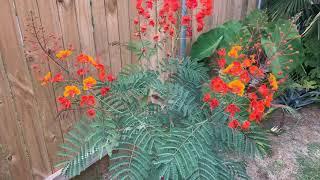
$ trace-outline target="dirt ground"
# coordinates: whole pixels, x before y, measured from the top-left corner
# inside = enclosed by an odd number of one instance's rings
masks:
[[[293,180],[297,179],[298,172],[299,168],[299,164],[297,160],[298,156],[308,156],[308,147],[313,144],[320,144],[320,105],[302,109],[298,112],[301,114],[301,119],[297,120],[289,116],[284,117],[285,124],[284,129],[285,131],[279,135],[270,135],[273,150],[271,156],[264,159],[260,159],[252,160],[248,161],[248,165],[247,172],[250,177],[254,180]],[[282,117],[277,112],[272,119],[267,123],[273,123],[277,124]]]

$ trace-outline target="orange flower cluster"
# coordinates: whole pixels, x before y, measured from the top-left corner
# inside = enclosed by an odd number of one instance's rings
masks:
[[[63,50],[59,51],[56,55],[57,58],[61,60],[64,60],[65,59],[72,54],[72,51],[70,50]]]
[[[227,54],[226,49],[221,49],[217,50],[217,63],[220,68],[220,76],[215,77],[211,80],[210,87],[211,91],[214,95],[215,98],[212,98],[212,94],[206,93],[203,98],[203,101],[208,104],[211,110],[224,103],[219,103],[217,96],[223,101],[226,98],[223,96],[229,96],[233,97],[234,95],[239,96],[239,99],[244,98],[249,99],[247,111],[249,114],[248,119],[241,124],[234,116],[242,111],[235,103],[227,104],[225,110],[229,115],[229,122],[228,126],[233,129],[239,128],[243,130],[249,130],[252,121],[259,123],[261,120],[267,108],[270,108],[272,103],[274,94],[278,89],[278,82],[275,76],[271,73],[267,73],[264,69],[260,68],[261,65],[256,60],[254,55],[248,56],[244,54],[241,54],[242,46],[233,46]],[[231,63],[227,66],[226,58],[232,59]]]
[[[107,86],[100,88],[100,91],[96,91],[96,86],[99,81],[103,83],[111,83],[117,79],[111,74],[106,74],[106,69],[104,65],[99,63],[92,57],[86,54],[82,53],[76,57],[74,62],[70,59],[70,63],[74,63],[74,67],[81,67],[74,72],[65,71],[69,75],[76,74],[75,78],[65,80],[62,73],[58,73],[53,76],[51,72],[47,72],[43,78],[41,78],[41,85],[46,85],[49,83],[57,83],[62,82],[67,85],[64,86],[63,96],[59,96],[57,99],[58,104],[60,105],[59,110],[70,110],[74,104],[78,104],[80,108],[85,108],[87,109],[86,113],[88,117],[93,118],[96,114],[95,110],[96,102],[96,96],[98,93],[102,96],[106,96],[111,88]],[[72,55],[72,50],[62,50],[57,52],[55,57],[59,60],[64,60]],[[98,75],[97,79],[92,76],[87,76],[90,74],[90,70],[95,70]]]

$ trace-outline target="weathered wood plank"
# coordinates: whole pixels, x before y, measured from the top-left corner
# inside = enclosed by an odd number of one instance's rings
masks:
[[[130,40],[130,34],[131,36],[130,27],[130,18],[131,18],[129,14],[129,5],[133,6],[132,2],[129,2],[129,0],[121,0],[117,2],[118,18],[119,26],[120,46],[121,54],[121,58],[122,66],[124,66],[128,64],[131,64],[131,52],[127,49],[126,45]]]
[[[59,14],[59,18],[62,34],[61,34],[63,38],[64,46],[67,47],[71,44],[75,51],[74,53],[76,54],[80,53],[81,47],[79,34],[78,25],[75,2],[74,0],[64,0],[62,1],[57,1],[58,10]]]
[[[0,52],[0,113],[1,111],[0,120],[0,144],[4,146],[8,154],[7,159],[9,167],[10,178],[15,179],[32,179],[31,165],[31,161],[27,156],[29,152],[26,148],[24,139],[22,134],[21,123],[18,122],[16,109],[15,104],[13,100],[13,96],[4,67],[3,61]],[[6,8],[5,4],[4,6],[0,7],[0,12],[6,12],[1,8]],[[0,177],[7,177],[0,173]]]
[[[45,142],[40,114],[40,108],[37,95],[34,89],[26,61],[23,54],[20,27],[16,17],[16,9],[18,12],[17,1],[5,0],[1,5],[2,10],[0,19],[2,27],[1,28],[2,33],[0,33],[0,51],[2,52],[4,65],[12,92],[13,97],[16,107],[17,119],[21,124],[23,137],[25,140],[29,154],[28,155],[31,161],[31,167],[35,179],[41,179],[41,173],[46,174],[51,172],[50,162],[48,157],[46,144]],[[27,12],[28,8],[36,8],[35,3],[31,2],[23,1],[23,6],[24,4]],[[17,9],[14,8],[14,1]]]
[[[108,33],[107,24],[106,13],[105,2],[104,0],[100,0],[98,1],[92,1],[92,15],[94,31],[94,38],[96,50],[96,54],[98,58],[104,65],[108,67],[108,71],[110,68],[110,63],[111,65],[109,54],[109,46]]]
[[[78,29],[80,37],[81,46],[81,50],[84,52],[89,54],[93,56],[95,55],[95,49],[93,33],[92,18],[91,7],[90,0],[84,0],[78,1],[80,0],[75,0],[76,12],[78,23]]]
[[[248,0],[247,14],[248,14],[252,11],[257,8],[257,0]]]
[[[106,10],[107,23],[109,46],[110,57],[111,65],[111,71],[113,74],[117,74],[121,69],[120,40],[119,34],[118,15],[118,9],[117,11],[118,1],[116,0],[105,0]]]
[[[137,30],[136,25],[135,26],[133,20],[137,17],[136,2],[138,0],[130,0],[129,9],[129,17],[128,17],[130,24],[129,23],[130,35],[130,41],[136,41],[137,39],[138,38],[134,36],[134,34],[136,31]],[[135,54],[136,53],[131,53],[131,63],[135,64],[138,63],[138,59]]]

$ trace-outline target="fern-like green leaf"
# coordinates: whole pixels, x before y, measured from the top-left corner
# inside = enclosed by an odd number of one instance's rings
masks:
[[[85,119],[81,120],[76,124],[74,129],[69,132],[65,137],[65,143],[61,145],[62,151],[57,154],[67,159],[57,165],[64,165],[62,173],[68,177],[72,177],[78,175],[89,166],[93,163],[92,160],[101,158],[100,159],[106,155],[111,155],[114,147],[118,146],[119,135],[116,129],[116,125],[111,119],[105,118],[102,114],[98,112],[97,116],[93,122],[90,122]]]

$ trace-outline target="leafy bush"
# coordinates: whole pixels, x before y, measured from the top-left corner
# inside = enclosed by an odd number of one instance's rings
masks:
[[[250,54],[254,46],[261,45],[262,49],[259,55],[261,59],[266,60],[266,65],[270,65],[272,73],[276,75],[279,78],[285,78],[284,74],[288,74],[297,68],[302,62],[303,55],[300,52],[302,48],[301,40],[294,24],[290,21],[281,19],[274,22],[267,22],[268,17],[266,13],[262,11],[253,11],[244,21],[230,21],[209,31],[209,32],[202,34],[192,46],[191,53],[191,58],[196,59],[204,60],[204,59],[212,56],[214,51],[219,47],[230,49],[233,45],[237,44],[244,47],[251,47],[245,51]],[[207,42],[219,42],[219,44],[212,45],[212,43],[208,44]],[[232,60],[227,59],[227,63]],[[207,54],[204,57],[203,54]]]
[[[63,93],[57,100],[61,111],[76,109],[87,114],[65,137],[66,142],[61,145],[62,150],[59,154],[66,159],[58,165],[63,166],[63,174],[70,177],[78,174],[90,165],[93,159],[108,155],[111,161],[107,178],[115,179],[248,179],[243,162],[232,161],[227,158],[229,154],[237,154],[247,157],[266,156],[270,151],[271,147],[265,131],[259,125],[268,109],[272,106],[273,97],[281,87],[281,83],[292,69],[299,65],[299,53],[294,49],[300,47],[300,41],[295,30],[288,21],[280,21],[274,24],[269,24],[264,21],[265,15],[259,12],[255,12],[244,21],[231,22],[200,36],[197,42],[192,46],[191,58],[176,58],[172,55],[168,56],[154,68],[137,65],[130,65],[122,69],[117,77],[107,72],[107,67],[83,52],[73,60],[72,49],[44,51],[45,55],[65,72],[48,72],[41,80],[42,85],[52,84],[57,89],[62,88]],[[152,61],[164,41],[160,41],[158,36],[153,36],[153,41],[149,41],[144,28],[140,26],[138,34],[141,42],[128,44],[129,48],[143,61]],[[216,48],[220,49],[213,55],[219,59],[220,73],[211,79],[208,66],[202,60],[211,56]],[[210,3],[204,3],[202,11],[197,18],[198,30],[201,30],[203,18],[211,11]],[[174,1],[178,4],[168,4],[170,11],[176,11],[180,1]],[[63,62],[77,68],[76,71],[65,70]],[[174,42],[173,33],[165,31]],[[139,14],[144,9],[137,3]],[[171,16],[171,25],[175,23]]]
[[[67,139],[68,143],[62,146],[68,154],[60,153],[61,155],[72,158],[64,163],[64,173],[69,176],[77,174],[88,165],[88,160],[106,151],[111,158],[111,165],[109,169],[109,176],[113,179],[121,178],[138,179],[158,179],[162,177],[166,179],[192,179],[196,178],[213,179],[232,179],[236,177],[247,178],[243,164],[225,159],[219,152],[221,148],[236,151],[240,153],[254,156],[258,154],[264,155],[269,151],[270,147],[264,131],[258,127],[252,128],[250,132],[243,132],[230,129],[226,123],[227,117],[220,107],[213,111],[204,108],[201,96],[201,84],[208,79],[207,68],[201,63],[187,59],[182,60],[172,59],[163,64],[161,69],[171,69],[163,72],[172,74],[166,81],[160,81],[159,72],[152,70],[146,70],[137,65],[130,65],[120,73],[116,82],[110,86],[109,96],[97,96],[106,114],[98,113],[96,117],[92,122],[80,121],[74,129],[68,133]],[[158,97],[156,103],[149,99],[154,96]],[[100,83],[96,88],[103,88],[106,84]]]
[[[292,18],[294,22],[297,26],[297,28],[302,36],[303,48],[302,52],[306,55],[302,62],[304,62],[302,67],[296,70],[296,74],[303,80],[316,81],[320,84],[320,65],[319,67],[320,60],[320,56],[318,48],[320,45],[319,30],[320,6],[319,1],[309,0],[293,0],[289,1],[285,0],[267,0],[267,11],[271,21],[275,21],[280,18],[285,18],[287,19]]]

